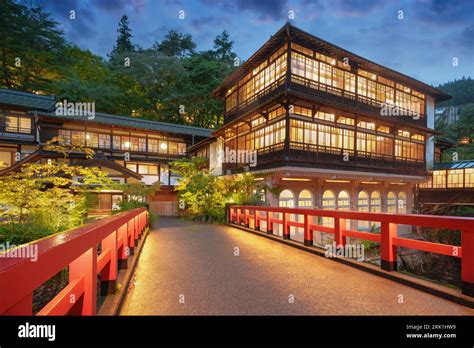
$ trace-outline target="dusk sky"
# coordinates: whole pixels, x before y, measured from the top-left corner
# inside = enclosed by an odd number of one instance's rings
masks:
[[[64,31],[68,40],[83,48],[105,57],[115,44],[117,25],[122,14],[128,14],[133,36],[133,43],[145,48],[162,39],[169,29],[191,34],[196,42],[198,51],[212,48],[214,38],[224,29],[228,30],[234,43],[234,51],[245,60],[288,20],[289,11],[293,11],[295,18],[290,21],[298,27],[366,58],[433,85],[465,76],[474,77],[474,0],[418,0],[373,0],[237,0],[233,1],[219,0],[51,0],[38,0],[41,4],[51,12]],[[69,19],[70,10],[76,11],[76,20]],[[186,14],[184,19],[178,18],[181,10]],[[458,66],[453,68],[453,58],[457,58]],[[403,19],[399,19],[399,11],[403,11]]]

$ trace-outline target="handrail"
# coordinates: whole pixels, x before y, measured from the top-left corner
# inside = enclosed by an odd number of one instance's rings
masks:
[[[251,219],[255,230],[260,231],[261,221],[266,221],[266,234],[273,234],[274,223],[283,226],[282,239],[291,239],[290,226],[304,228],[304,244],[308,246],[313,245],[313,232],[316,231],[334,234],[336,246],[345,246],[347,237],[351,237],[380,243],[381,268],[386,271],[393,271],[397,269],[397,247],[411,248],[428,252],[455,257],[461,259],[462,293],[474,298],[474,218],[407,214],[378,213],[300,208],[291,208],[260,206],[251,206],[233,205],[228,207],[227,222],[249,228]],[[427,227],[433,227],[457,230],[461,231],[461,246],[457,246],[398,237],[397,224]],[[346,220],[357,220],[377,222],[381,223],[381,233],[373,233],[351,230],[346,227]],[[315,223],[315,217],[326,217],[334,219],[334,227],[321,226]],[[291,220],[294,215],[304,216],[303,222]],[[274,217],[276,213],[282,214],[281,218]]]
[[[101,292],[103,296],[115,292],[118,269],[126,269],[128,256],[132,254],[135,244],[148,225],[148,211],[144,208],[138,208],[109,217],[23,245],[11,250],[7,250],[0,258],[0,315],[32,315],[32,307],[33,291],[64,268],[69,266],[69,284],[44,307],[39,311],[37,315],[96,315],[97,287],[97,275],[101,274]],[[14,257],[14,250],[18,256],[34,248],[38,251],[36,260],[25,257]],[[98,247],[100,243],[101,252],[98,256]]]

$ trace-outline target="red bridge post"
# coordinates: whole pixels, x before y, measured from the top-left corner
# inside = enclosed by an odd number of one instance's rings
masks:
[[[283,214],[283,230],[282,235],[283,239],[290,239],[290,227],[288,223],[290,219],[290,214],[285,212]]]
[[[380,250],[381,257],[381,269],[388,271],[397,271],[397,246],[393,242],[393,238],[397,236],[397,224],[393,223],[385,222],[381,222],[381,252]]]
[[[273,216],[271,211],[267,210],[266,221],[267,221],[266,226],[266,233],[269,234],[273,234],[273,222],[271,220]]]
[[[462,257],[462,262],[461,266],[462,270],[462,294],[469,296],[474,297],[474,230],[462,230],[461,233]]]
[[[78,302],[79,306],[74,306],[73,309],[79,312],[73,314],[86,315],[96,315],[97,285],[97,248],[94,246],[85,252],[69,265],[69,283],[81,278],[84,278],[84,292],[80,299],[74,299]]]
[[[308,214],[304,214],[304,245],[308,246],[312,246],[313,244],[313,231],[311,230],[309,225],[310,225],[309,221],[310,217]]]

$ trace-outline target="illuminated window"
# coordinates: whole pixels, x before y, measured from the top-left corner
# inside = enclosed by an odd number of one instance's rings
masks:
[[[27,117],[7,115],[4,119],[5,125],[5,131],[7,132],[16,133],[31,134],[32,130],[32,121],[30,117]],[[4,117],[0,117],[0,125],[2,122],[2,118]]]
[[[337,208],[337,210],[350,210],[350,196],[348,192],[346,191],[340,191],[338,195]]]
[[[99,148],[103,148],[108,149],[110,148],[110,135],[106,134],[99,134],[99,140],[98,138],[99,144],[98,142]]]
[[[323,192],[322,201],[322,209],[328,210],[332,210],[336,209],[336,205],[335,194],[330,190],[326,190]],[[328,227],[334,227],[334,219],[329,217],[322,217],[322,225]]]
[[[86,137],[86,144],[88,147],[97,148],[98,148],[99,144],[99,137],[98,133],[95,133],[87,132]]]
[[[424,141],[424,136],[421,134],[412,134],[412,137],[411,137],[413,140]]]
[[[355,119],[347,117],[341,116],[337,119],[338,124],[339,123],[354,126],[355,124]]]
[[[373,130],[375,130],[375,123],[372,123],[364,121],[359,121],[357,125],[359,128],[363,128]]]
[[[313,205],[313,201],[311,192],[307,190],[303,190],[299,193],[298,200],[298,207],[312,207]]]
[[[158,166],[156,165],[143,164],[139,164],[138,167],[138,172],[139,174],[150,175],[158,175]]]
[[[365,191],[360,191],[357,198],[357,210],[360,212],[369,212],[370,210],[369,197],[367,192]],[[369,228],[369,222],[367,221],[357,221],[357,229],[360,230],[368,230]]]
[[[318,111],[315,116],[316,118],[321,119],[327,121],[334,122],[335,118],[335,115],[331,113],[322,112]]]
[[[312,110],[307,108],[296,106],[294,106],[293,109],[294,114],[299,115],[310,117],[312,117]]]
[[[397,211],[397,197],[395,193],[391,191],[389,191],[387,195],[387,212],[390,213],[396,213]]]
[[[294,206],[294,196],[291,190],[284,190],[280,193],[279,198],[279,207],[286,207],[293,208]]]
[[[149,139],[148,142],[148,152],[154,152],[154,153],[158,152],[158,139]]]
[[[451,170],[448,170],[447,181],[447,187],[450,188],[458,188],[463,187],[464,183],[464,170],[462,169],[455,169]]]
[[[370,200],[370,211],[373,212],[381,212],[381,196],[380,192],[376,191],[374,191],[371,193]]]
[[[394,146],[394,142],[393,138],[388,137],[380,135],[376,137],[376,148],[375,152],[378,154],[384,154],[382,155],[392,156],[393,154]]]
[[[474,168],[468,168],[466,169],[465,170],[465,187],[474,187]]]
[[[446,170],[437,170],[433,171],[433,188],[445,188],[446,186]]]

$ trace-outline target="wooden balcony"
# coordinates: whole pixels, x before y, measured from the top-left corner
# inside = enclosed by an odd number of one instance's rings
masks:
[[[290,142],[288,149],[285,149],[284,143],[274,145],[259,149],[257,152],[257,163],[255,167],[249,167],[248,164],[236,163],[223,163],[224,172],[238,173],[249,169],[250,171],[288,166],[304,167],[311,168],[316,167],[320,168],[340,170],[373,172],[399,174],[406,175],[426,175],[425,162],[399,158],[392,156],[379,154],[371,152],[358,151],[336,148],[327,146]]]

